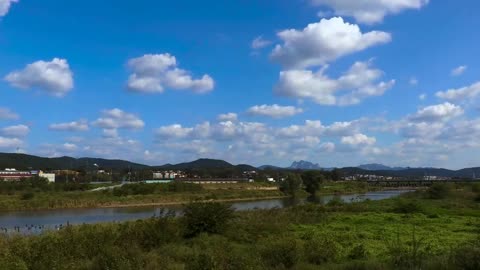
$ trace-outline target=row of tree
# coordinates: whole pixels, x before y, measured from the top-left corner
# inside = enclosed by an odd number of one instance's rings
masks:
[[[320,189],[321,185],[326,179],[324,172],[320,171],[304,171],[300,173],[289,173],[284,180],[280,184],[280,190],[288,195],[295,196],[295,194],[303,188],[304,190],[312,196],[315,196],[317,191]]]

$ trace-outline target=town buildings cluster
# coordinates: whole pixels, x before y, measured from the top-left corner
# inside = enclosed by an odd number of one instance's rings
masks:
[[[4,181],[19,181],[23,179],[30,178],[38,176],[39,177],[45,178],[50,182],[55,182],[55,173],[46,173],[40,170],[27,170],[21,171],[14,168],[7,168],[5,169],[0,171],[0,179]]]

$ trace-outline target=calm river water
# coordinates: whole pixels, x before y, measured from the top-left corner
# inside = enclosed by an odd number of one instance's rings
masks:
[[[131,220],[144,219],[161,215],[162,211],[174,210],[176,214],[181,214],[182,210],[182,206],[165,206],[143,207],[76,209],[43,210],[8,212],[0,213],[0,228],[7,229],[7,232],[13,232],[14,227],[19,227],[20,233],[37,233],[45,229],[57,229],[67,224],[88,224],[104,222],[119,222]],[[282,208],[305,203],[307,199],[299,199],[295,200],[288,198],[280,199],[261,200],[237,202],[232,203],[233,208],[239,211],[245,210],[262,209]],[[374,200],[381,200],[394,197],[412,190],[388,190],[358,194],[338,195],[339,198],[346,202],[362,201],[367,199]],[[319,197],[318,203],[326,203],[336,197],[332,195],[327,195]]]

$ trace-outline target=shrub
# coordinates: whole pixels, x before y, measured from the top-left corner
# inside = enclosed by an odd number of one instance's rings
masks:
[[[480,238],[479,240],[473,241],[465,244],[459,247],[454,251],[453,256],[453,260],[456,266],[462,269],[469,270],[480,269]]]
[[[445,199],[450,194],[451,190],[451,186],[447,184],[434,183],[428,190],[427,193],[429,198],[432,199]]]
[[[299,191],[302,184],[302,179],[296,174],[292,174],[292,173],[287,175],[286,179],[280,183],[280,190],[286,194],[293,196]]]
[[[416,237],[416,231],[414,226],[412,233],[412,238],[404,242],[400,240],[400,236],[398,233],[395,240],[387,244],[387,252],[390,257],[391,264],[393,265],[395,269],[421,269],[425,261],[431,254],[428,253],[428,248],[425,244],[423,240]]]
[[[330,207],[341,207],[345,205],[345,203],[341,198],[340,196],[334,196],[326,205]]]
[[[34,198],[35,194],[32,192],[25,192],[27,193],[23,193],[21,196],[21,200],[30,200]]]
[[[476,193],[480,193],[480,183],[476,183],[472,185],[472,191]]]
[[[363,244],[359,244],[355,246],[354,246],[348,255],[348,258],[353,260],[364,259],[368,257],[368,251]]]
[[[332,237],[325,235],[315,236],[305,242],[304,249],[305,256],[308,262],[314,264],[319,265],[328,262],[336,260],[336,259],[340,253],[340,247],[337,243]]]
[[[268,266],[278,269],[284,268],[289,269],[293,267],[297,264],[300,259],[300,254],[301,256],[299,245],[296,239],[291,237],[280,237],[278,238],[271,239],[266,239],[266,243],[261,246],[260,251],[262,257]]]
[[[409,214],[422,212],[422,208],[420,204],[417,201],[413,200],[397,199],[393,208],[392,211],[396,213]]]
[[[192,259],[187,261],[185,268],[187,270],[208,270],[215,269],[215,266],[214,261],[211,256],[205,253],[200,253],[192,258]]]
[[[342,270],[382,270],[389,269],[387,266],[380,262],[376,261],[352,261],[343,265]]]
[[[184,220],[186,228],[185,229],[185,237],[193,237],[201,233],[220,233],[224,231],[228,223],[233,217],[233,210],[230,206],[216,202],[195,202],[186,205],[184,209]]]

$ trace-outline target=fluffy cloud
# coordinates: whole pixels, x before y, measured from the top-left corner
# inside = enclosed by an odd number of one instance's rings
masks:
[[[148,93],[161,93],[167,88],[179,90],[189,89],[197,93],[204,93],[213,90],[215,82],[209,75],[205,74],[199,79],[194,79],[188,71],[178,68],[178,64],[175,56],[172,55],[168,54],[147,54],[141,57],[130,59],[127,65],[132,72],[127,83],[128,88],[133,91]]]
[[[222,114],[218,115],[217,119],[220,121],[236,121],[238,117],[239,116],[235,113],[225,113],[227,114]]]
[[[98,127],[109,130],[116,129],[129,129],[131,130],[142,129],[145,125],[144,121],[137,116],[133,114],[125,112],[120,109],[117,108],[109,110],[104,110],[101,117],[92,123]]]
[[[329,78],[325,73],[326,67],[315,72],[308,70],[290,70],[280,72],[280,80],[275,89],[276,93],[283,96],[312,99],[316,103],[324,105],[351,105],[360,103],[364,99],[373,96],[379,96],[389,89],[395,84],[394,80],[383,82],[376,82],[384,73],[380,70],[370,68],[371,61],[366,62],[357,62],[352,65],[349,70],[340,77],[336,79]],[[340,96],[336,93],[342,93]]]
[[[5,76],[5,80],[10,83],[11,86],[22,89],[37,88],[46,91],[50,94],[59,97],[66,95],[73,87],[74,84],[73,79],[73,74],[66,59],[54,58],[51,62],[43,61],[39,61],[29,64],[22,70],[14,71]]]
[[[280,118],[292,116],[303,112],[302,108],[297,108],[293,106],[281,106],[277,104],[269,105],[263,104],[265,105],[257,105],[250,108],[246,111],[250,114],[260,116],[266,116],[276,118]]]
[[[429,106],[419,110],[415,114],[410,116],[409,119],[416,122],[429,122],[444,121],[461,115],[465,112],[461,107],[447,102],[436,105]]]
[[[10,8],[12,3],[16,3],[19,1],[17,0],[0,0],[0,17],[5,16],[8,12]]]
[[[319,22],[310,24],[301,31],[293,29],[283,30],[276,35],[283,41],[283,45],[276,45],[271,54],[271,58],[275,61],[290,69],[293,68],[304,68],[314,66],[323,65],[336,59],[343,56],[366,49],[372,46],[386,43],[391,41],[391,35],[385,32],[377,31],[362,33],[358,25],[347,23],[340,17],[328,19],[323,19]]]
[[[10,126],[0,129],[0,133],[2,136],[9,137],[18,138],[27,136],[30,131],[30,129],[28,126],[24,125],[13,125],[15,126]]]
[[[407,9],[419,9],[430,2],[427,0],[353,0],[311,0],[312,4],[318,6],[325,6],[333,9],[336,14],[342,16],[350,16],[355,18],[359,22],[369,24],[377,23],[383,21],[384,17],[389,14],[396,14]]]
[[[174,125],[165,126],[158,128],[156,131],[157,136],[158,136],[165,139],[172,138],[184,138],[190,135],[193,130],[193,128],[185,128],[181,126],[183,125],[177,124],[172,124]]]
[[[358,133],[351,136],[345,136],[341,138],[342,145],[343,144],[355,146],[360,145],[372,145],[376,143],[376,138],[372,137],[368,137],[367,135],[359,133]]]
[[[15,120],[19,118],[19,115],[16,113],[12,111],[8,108],[0,107],[0,119],[3,120]]]
[[[264,39],[263,36],[258,36],[253,40],[251,44],[251,48],[255,50],[263,48],[268,46],[273,43],[269,40]]]
[[[418,84],[418,79],[414,77],[412,77],[411,79],[410,77],[409,84],[413,86],[419,85]]]
[[[463,65],[461,66],[459,66],[453,69],[452,68],[451,75],[454,76],[458,76],[462,74],[467,70],[467,66]]]
[[[23,145],[23,141],[17,138],[11,138],[1,137],[0,135],[0,148],[5,149],[9,149],[14,150],[12,149],[17,148]]]
[[[440,91],[436,93],[436,96],[443,99],[453,102],[465,101],[469,99],[472,99],[480,95],[480,82],[477,82],[469,86],[456,89],[451,89],[444,91]]]
[[[86,120],[78,120],[80,121],[75,121],[63,123],[56,123],[49,125],[49,129],[55,131],[73,131],[71,132],[80,131],[86,131],[90,129]]]

